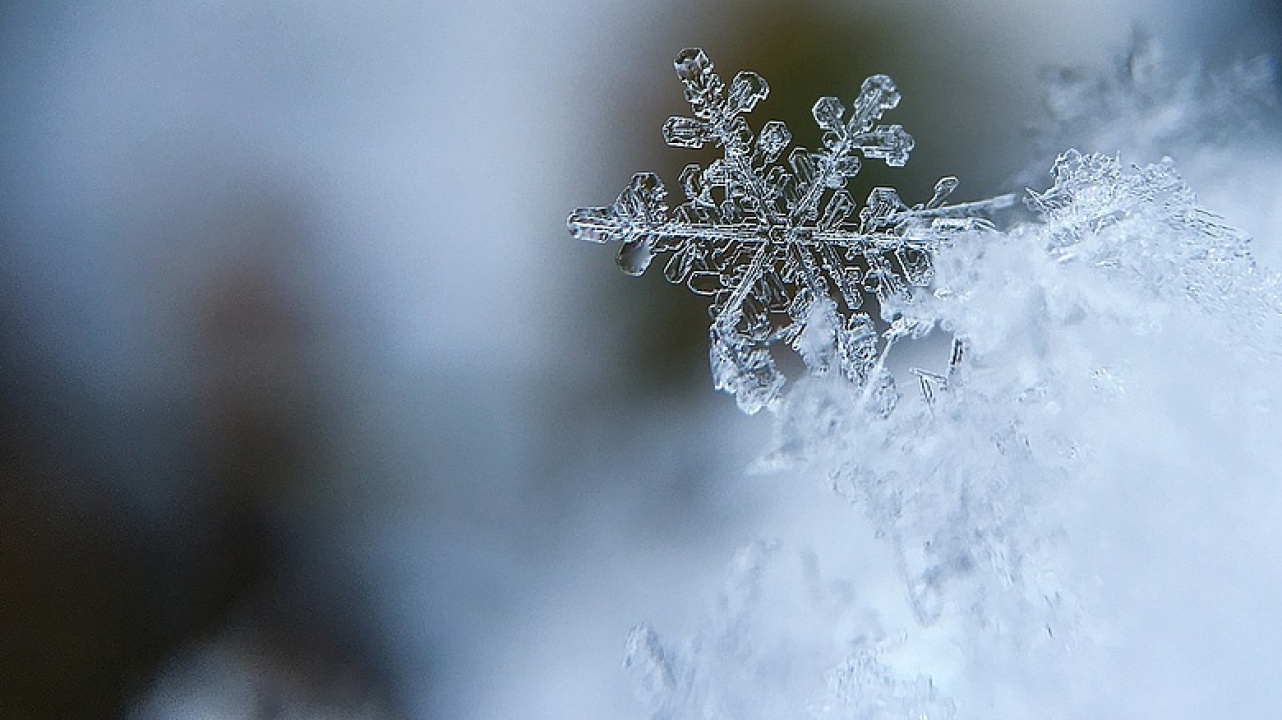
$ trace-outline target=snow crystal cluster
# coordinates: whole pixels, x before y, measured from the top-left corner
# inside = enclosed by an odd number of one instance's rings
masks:
[[[1079,531],[1073,554],[1064,551],[1080,517],[1071,506],[1087,497],[1116,497],[1117,481],[1176,483],[1179,475],[1147,480],[1159,468],[1191,473],[1193,486],[1249,452],[1246,492],[1274,485],[1282,458],[1259,449],[1280,384],[1272,370],[1282,358],[1282,278],[1257,264],[1248,237],[1200,206],[1170,159],[1136,167],[1112,156],[1064,150],[1051,168],[1051,188],[1026,193],[1023,219],[999,228],[989,219],[1012,198],[957,205],[943,203],[957,180],[945,177],[930,202],[908,207],[892,189],[876,188],[858,212],[845,185],[866,158],[902,165],[913,142],[901,127],[876,124],[900,97],[884,75],[868,79],[845,121],[840,101],[823,97],[813,111],[825,134],[821,150],[793,149],[786,166],[775,163],[791,139],[783,123],[769,122],[755,137],[742,117],[768,92],[764,79],[740,72],[727,91],[700,50],[686,50],[676,62],[695,115],[665,125],[667,143],[688,148],[714,142],[725,154],[706,169],[692,165],[681,175],[687,201],[670,213],[658,177],[641,173],[611,207],[577,210],[568,223],[579,239],[620,242],[619,264],[639,275],[657,254],[668,252],[667,278],[712,297],[711,359],[716,383],[750,412],[767,406],[776,412],[776,441],[757,467],[817,475],[860,510],[883,547],[904,614],[876,594],[812,592],[792,599],[791,622],[807,617],[811,625],[776,633],[756,614],[769,594],[791,584],[769,580],[778,546],[759,542],[737,555],[709,627],[683,642],[665,641],[646,624],[632,630],[626,664],[637,675],[644,700],[654,718],[915,718],[1048,716],[1038,703],[1006,689],[1021,682],[1079,704],[1049,716],[1128,715],[1107,692],[1109,662],[1126,662],[1107,619],[1122,601],[1100,601],[1100,568],[1084,569],[1065,559],[1097,542]],[[891,381],[892,347],[929,336],[945,336],[953,348],[938,371],[915,370],[922,392],[899,394]],[[769,351],[781,341],[800,354],[811,374],[784,391]],[[1215,97],[1251,96],[1259,77],[1249,71]],[[1173,402],[1194,417],[1194,436],[1161,413]],[[1159,72],[1135,59],[1136,93]],[[1201,418],[1213,415],[1233,431],[1204,431]],[[1061,78],[1053,94],[1095,85]],[[1201,449],[1174,464],[1184,445]],[[1121,552],[1101,544],[1100,559]]]

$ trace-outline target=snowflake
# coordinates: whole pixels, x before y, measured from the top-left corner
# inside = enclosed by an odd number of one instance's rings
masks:
[[[905,165],[915,141],[900,125],[879,124],[883,113],[896,107],[901,95],[885,74],[868,77],[849,109],[835,97],[819,98],[812,113],[823,134],[820,150],[796,147],[780,162],[793,137],[783,121],[769,120],[755,135],[743,116],[768,95],[769,85],[756,72],[740,71],[727,87],[701,49],[682,50],[674,63],[694,116],[669,118],[662,131],[668,145],[686,148],[719,147],[724,155],[705,166],[689,164],[679,177],[687,201],[670,211],[662,181],[654,173],[638,173],[610,207],[582,208],[569,215],[568,226],[574,237],[598,243],[619,242],[617,261],[623,272],[641,276],[659,254],[669,254],[664,271],[669,282],[685,284],[692,292],[711,297],[710,359],[715,387],[733,394],[742,410],[753,413],[777,400],[784,382],[770,351],[780,342],[794,348],[813,375],[839,374],[861,388],[877,413],[886,415],[896,402],[893,381],[882,362],[895,338],[928,330],[896,321],[880,333],[866,307],[930,284],[933,250],[950,234],[989,225],[981,216],[1013,203],[1013,195],[965,204],[944,204],[958,182],[953,176],[940,179],[930,201],[908,207],[893,188],[875,187],[861,208],[844,186],[860,172],[863,159],[879,159],[894,167]]]

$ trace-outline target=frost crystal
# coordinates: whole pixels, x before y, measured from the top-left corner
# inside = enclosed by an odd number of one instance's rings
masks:
[[[1253,258],[1250,238],[1202,207],[1169,158],[1145,165],[1123,164],[1117,155],[1059,152],[1049,190],[1027,192],[1025,221],[998,231],[979,217],[1010,200],[944,206],[955,181],[945,178],[931,201],[911,208],[881,187],[858,209],[843,186],[868,157],[902,165],[912,142],[900,127],[876,124],[899,98],[888,78],[871,77],[850,113],[831,97],[816,102],[814,116],[826,133],[820,151],[793,150],[786,165],[775,165],[791,140],[783,123],[768,122],[755,137],[742,118],[768,91],[759,76],[741,72],[727,91],[701,52],[691,50],[677,59],[694,117],[670,119],[664,130],[669,144],[688,147],[716,144],[725,157],[682,174],[687,202],[669,212],[657,177],[640,174],[613,206],[574,212],[569,227],[580,239],[619,241],[623,269],[640,275],[656,254],[669,253],[667,277],[713,297],[712,360],[717,382],[751,412],[775,401],[781,384],[769,352],[782,339],[812,372],[775,403],[777,439],[757,466],[815,475],[859,509],[885,554],[860,556],[856,580],[829,594],[807,573],[803,583],[778,574],[777,545],[758,543],[735,557],[721,601],[703,630],[676,642],[641,624],[629,635],[627,661],[653,718],[934,718],[1041,717],[1048,705],[1066,716],[1094,717],[1115,706],[1118,669],[1151,656],[1117,609],[1130,603],[1126,575],[1137,575],[1127,547],[1139,537],[1132,520],[1152,492],[1164,517],[1177,493],[1198,499],[1238,471],[1275,496],[1276,463],[1256,469],[1276,431],[1277,363],[1282,356],[1282,277]],[[1149,132],[1126,150],[1209,143],[1182,121],[1160,124],[1168,88],[1192,118],[1250,116],[1268,65],[1249,64],[1220,84],[1165,81],[1141,47],[1113,86],[1059,80],[1061,110],[1087,109],[1081,125],[1102,138]],[[924,392],[899,403],[883,364],[893,340],[937,326],[954,336],[953,357],[944,374],[916,371]],[[1171,597],[1154,595],[1128,607],[1147,615]],[[889,329],[880,331],[868,307],[874,303]],[[1147,567],[1152,548],[1131,555]],[[853,398],[840,376],[860,389]]]
[[[1165,465],[1137,438],[1164,437],[1136,424],[1171,422],[1170,404],[1232,408],[1263,429],[1248,431],[1245,446],[1276,433],[1267,410],[1278,390],[1272,369],[1282,354],[1282,278],[1254,262],[1248,238],[1202,209],[1170,161],[1131,167],[1113,157],[1067,151],[1055,163],[1051,188],[1027,195],[1033,219],[1006,230],[939,244],[933,259],[932,291],[897,309],[908,324],[935,323],[950,328],[966,350],[966,361],[951,363],[945,392],[905,399],[888,417],[869,419],[837,383],[806,379],[793,385],[776,410],[778,437],[763,465],[821,477],[860,511],[886,551],[886,565],[863,560],[846,592],[827,595],[781,574],[775,545],[757,545],[735,557],[722,601],[702,631],[675,641],[641,625],[630,635],[627,660],[653,718],[944,718],[1039,717],[1038,684],[1092,673],[1115,639],[1104,588],[1092,568],[1074,566],[1072,545],[1092,544],[1093,520],[1074,519],[1062,506],[1089,493],[1136,482],[1116,457],[1135,457],[1141,468],[1195,462],[1202,473],[1222,462],[1179,453]],[[1162,366],[1184,362],[1176,398],[1163,385]],[[1251,367],[1257,388],[1205,367]],[[1031,693],[1026,700],[1006,696],[1005,682]]]
[[[727,569],[724,588],[703,631],[682,641],[666,641],[647,624],[641,623],[628,632],[624,668],[636,678],[639,696],[653,719],[735,718],[741,720],[809,717],[818,720],[879,720],[883,718],[925,718],[944,720],[955,716],[953,702],[942,695],[927,676],[892,667],[886,659],[901,643],[880,636],[875,618],[859,617],[859,633],[836,644],[823,637],[855,611],[852,592],[825,592],[815,567],[810,567],[804,591],[783,580],[785,567],[778,542],[756,542],[738,551]],[[778,611],[770,602],[781,600],[804,607],[802,615],[815,624],[814,633],[787,634],[772,613]]]
[[[1273,330],[1282,311],[1278,276],[1260,268],[1253,257],[1249,236],[1225,224],[1221,218],[1199,206],[1192,191],[1176,171],[1170,157],[1150,165],[1125,168],[1118,158],[1069,150],[1059,156],[1053,168],[1054,186],[1042,193],[1030,192],[1026,203],[1042,217],[1038,230],[1050,253],[1060,262],[1085,262],[1143,286],[1147,297],[1171,303],[1189,303],[1205,313],[1234,318],[1219,330],[1222,334],[1243,344],[1272,352],[1282,345]]]
[[[670,211],[662,181],[654,173],[638,173],[611,206],[576,210],[567,221],[574,237],[598,243],[619,242],[618,265],[630,275],[641,275],[658,255],[666,253],[665,278],[711,298],[710,359],[715,387],[733,394],[742,410],[753,413],[778,399],[784,380],[770,352],[775,343],[786,343],[799,353],[812,375],[839,374],[863,389],[875,413],[888,414],[895,401],[893,382],[883,367],[884,354],[896,337],[928,330],[894,321],[881,338],[865,306],[869,299],[882,303],[930,283],[934,248],[949,234],[985,226],[984,214],[1013,203],[1012,195],[976,203],[944,204],[958,183],[955,177],[941,178],[930,201],[909,207],[892,188],[874,188],[861,208],[845,187],[866,159],[879,159],[892,166],[904,166],[915,141],[900,125],[879,124],[883,113],[896,107],[901,96],[889,76],[869,76],[849,108],[835,97],[820,97],[811,111],[823,133],[821,149],[795,148],[780,162],[793,137],[783,121],[770,120],[755,134],[743,116],[768,95],[769,85],[756,73],[742,70],[727,87],[701,49],[682,50],[674,64],[692,109],[692,117],[671,117],[662,128],[667,145],[686,148],[719,147],[724,155],[707,166],[687,165],[680,178],[686,201]]]

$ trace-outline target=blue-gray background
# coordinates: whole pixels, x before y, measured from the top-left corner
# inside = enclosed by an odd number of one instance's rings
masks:
[[[672,184],[689,155],[662,147],[658,127],[684,105],[669,61],[684,46],[703,45],[725,74],[754,68],[776,89],[755,119],[784,118],[810,144],[808,108],[819,94],[853,95],[865,74],[888,72],[906,95],[895,116],[918,140],[908,169],[875,176],[918,199],[941,174],[959,174],[965,199],[1006,191],[1034,157],[1027,130],[1043,116],[1037,70],[1044,65],[1103,65],[1126,48],[1136,23],[1163,42],[1173,63],[1224,63],[1278,50],[1279,15],[1270,3],[830,2],[589,3],[213,2],[6,2],[0,21],[0,434],[0,717],[97,717],[198,702],[243,709],[236,673],[208,666],[248,662],[285,703],[377,707],[407,717],[631,717],[640,712],[619,666],[623,634],[635,620],[694,615],[731,551],[754,536],[782,481],[741,472],[769,432],[767,417],[747,418],[709,388],[703,303],[654,277],[634,282],[615,271],[609,251],[572,242],[563,221],[574,206],[608,204],[634,171],[655,169]],[[182,701],[156,704],[156,687]]]

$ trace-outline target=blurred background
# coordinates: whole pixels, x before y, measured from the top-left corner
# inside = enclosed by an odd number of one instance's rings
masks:
[[[685,107],[670,61],[682,47],[703,46],[725,76],[753,68],[773,90],[751,120],[785,119],[803,146],[818,142],[808,112],[818,95],[853,96],[866,74],[889,73],[905,95],[894,116],[918,141],[905,170],[868,169],[859,187],[894,183],[909,202],[927,199],[938,176],[959,175],[958,200],[1011,191],[1027,167],[1049,167],[1028,130],[1045,116],[1038,71],[1047,66],[1105,67],[1126,49],[1137,24],[1164,44],[1173,63],[1217,65],[1279,51],[1282,15],[1270,0],[1089,2],[583,2],[372,3],[208,1],[14,2],[0,11],[0,717],[253,717],[492,718],[641,717],[620,665],[626,629],[641,619],[678,623],[694,614],[728,558],[807,488],[743,472],[770,432],[768,417],[743,417],[707,378],[705,303],[659,278],[628,279],[615,269],[611,250],[572,242],[564,218],[576,206],[609,204],[635,171],[656,170],[673,188],[682,165],[707,157],[663,147],[659,127]]]

